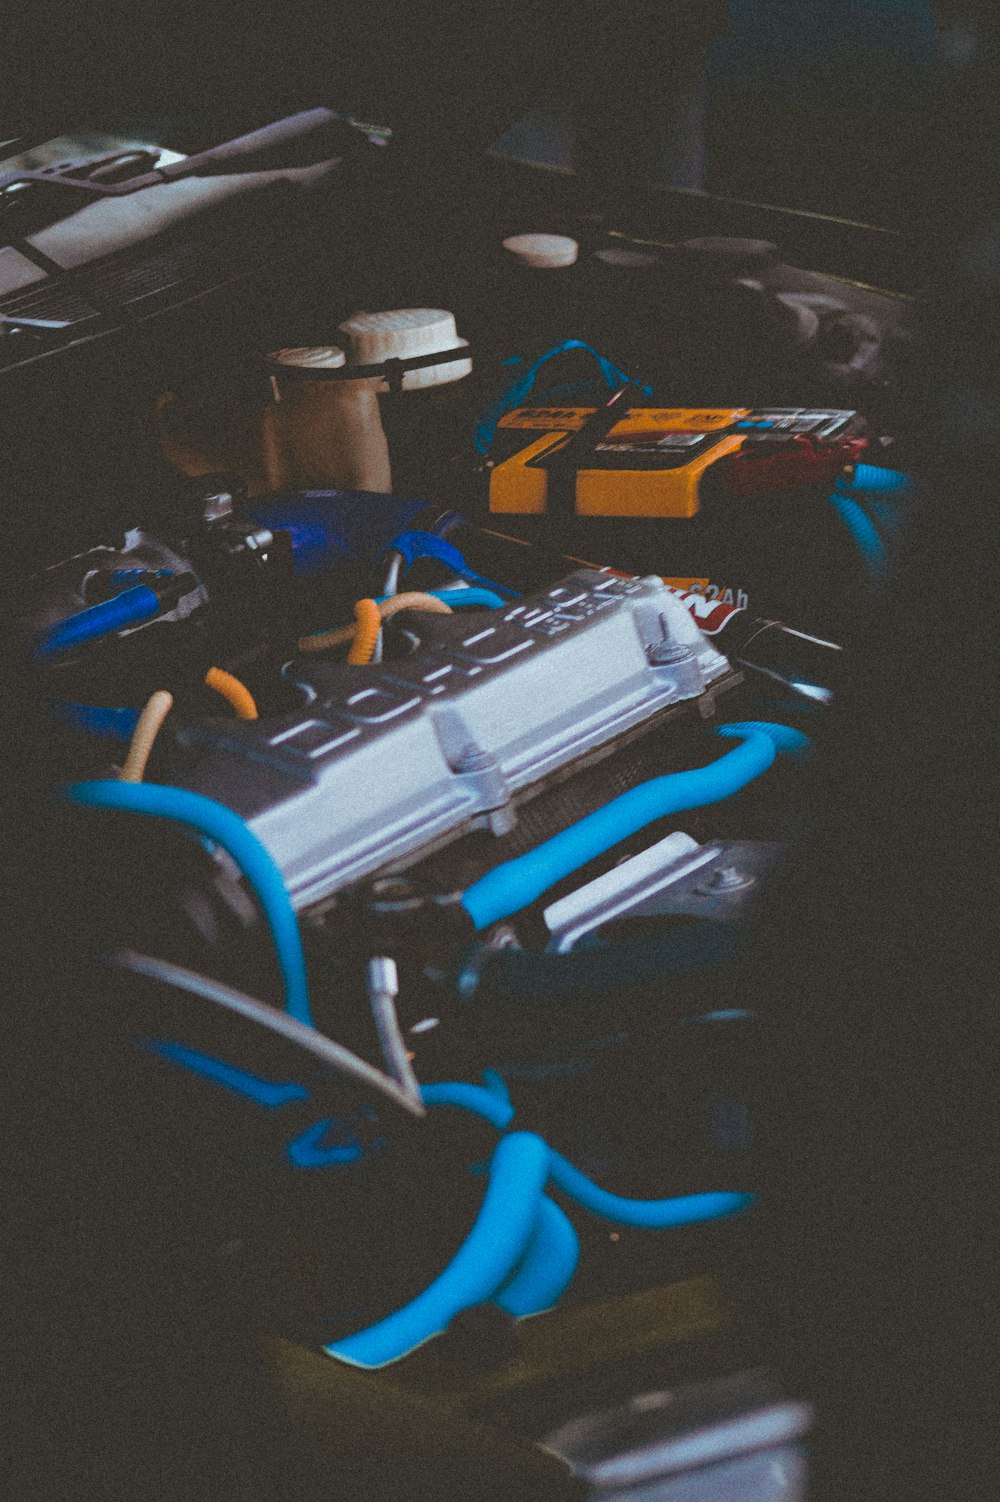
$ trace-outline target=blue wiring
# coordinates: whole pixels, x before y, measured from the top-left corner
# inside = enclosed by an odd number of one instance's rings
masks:
[[[539,1203],[548,1170],[549,1149],[542,1139],[531,1133],[515,1132],[499,1140],[489,1166],[486,1194],[473,1228],[446,1269],[407,1305],[377,1323],[325,1348],[328,1354],[360,1367],[376,1367],[397,1360],[445,1329],[452,1319],[465,1309],[490,1299],[511,1277],[526,1254],[536,1231]]]
[[[440,562],[469,583],[481,586],[508,599],[519,599],[520,595],[515,591],[503,585],[490,580],[479,574],[467,564],[461,552],[444,538],[416,529],[412,529],[396,535],[382,552],[399,552],[407,568],[419,558],[428,557]]]
[[[482,1072],[483,1083],[488,1092],[494,1095],[506,1105],[512,1105],[510,1094],[506,1084],[499,1072],[493,1069],[486,1068]]]
[[[743,1212],[755,1202],[755,1196],[741,1193],[724,1192],[679,1196],[658,1200],[634,1200],[615,1195],[598,1187],[554,1149],[549,1147],[549,1175],[555,1184],[582,1206],[598,1216],[624,1224],[650,1228],[666,1228],[708,1220]],[[464,1109],[504,1131],[514,1117],[514,1111],[497,1110],[498,1101],[488,1089],[459,1082],[444,1082],[422,1087],[421,1093],[425,1106],[448,1105]]]
[[[454,609],[469,606],[476,606],[488,608],[501,608],[509,602],[504,600],[491,589],[473,586],[465,589],[427,591]]]
[[[509,1100],[504,1101],[495,1090],[456,1081],[422,1086],[421,1096],[425,1106],[446,1106],[458,1108],[480,1116],[501,1131],[505,1130],[515,1115]]]
[[[297,920],[280,871],[269,852],[238,815],[220,803],[191,791],[154,784],[96,780],[63,786],[60,796],[76,805],[136,813],[184,825],[219,844],[230,854],[255,892],[270,927],[285,986],[287,1011],[301,1023],[312,1026],[305,961]]]
[[[107,707],[82,704],[51,698],[47,702],[48,707],[55,718],[71,729],[127,742],[132,738],[141,711],[130,707]]]
[[[337,1124],[328,1119],[316,1123],[302,1132],[287,1145],[286,1155],[291,1163],[298,1168],[309,1169],[342,1166],[360,1161],[365,1154],[354,1133],[351,1141],[325,1144],[323,1140]]]
[[[309,1098],[308,1088],[293,1082],[276,1082],[253,1075],[226,1062],[198,1052],[174,1041],[145,1039],[140,1041],[142,1047],[223,1087],[244,1096],[265,1109],[275,1109],[294,1101],[302,1101]]]
[[[717,734],[741,737],[743,744],[709,765],[695,770],[666,774],[633,788],[525,854],[496,867],[466,889],[461,902],[478,931],[521,910],[557,883],[628,837],[665,816],[714,803],[741,789],[770,767],[780,749],[797,755],[809,744],[799,731],[765,722],[750,722],[740,725],[718,727]]]
[[[493,1298],[494,1303],[512,1315],[520,1318],[544,1312],[554,1306],[574,1276],[579,1261],[580,1245],[576,1231],[566,1214],[554,1201],[542,1194],[539,1201],[532,1236],[523,1258],[514,1275]]]
[[[755,1196],[743,1193],[727,1192],[713,1192],[673,1197],[659,1200],[635,1200],[621,1197],[600,1188],[553,1149],[550,1149],[549,1170],[553,1182],[580,1205],[598,1217],[621,1224],[650,1229],[665,1229],[712,1220],[744,1212],[754,1203]]]
[[[461,1310],[489,1300],[518,1318],[546,1311],[558,1301],[577,1269],[580,1249],[576,1230],[563,1210],[543,1193],[549,1179],[591,1213],[618,1223],[656,1229],[685,1225],[739,1213],[755,1203],[752,1195],[717,1192],[648,1201],[626,1199],[599,1188],[536,1134],[518,1131],[501,1136],[489,1162],[486,1194],[471,1231],[443,1272],[408,1304],[374,1325],[325,1347],[329,1355],[369,1369],[397,1360],[442,1331]],[[270,1110],[309,1099],[309,1091],[298,1083],[267,1080],[172,1041],[141,1039],[140,1045]],[[496,1070],[485,1070],[485,1086],[450,1081],[424,1086],[421,1093],[426,1106],[454,1106],[485,1120],[503,1134],[515,1117],[506,1086]],[[310,1124],[287,1145],[286,1156],[294,1166],[305,1169],[352,1165],[366,1156],[360,1142],[345,1122],[325,1119]]]
[[[914,490],[912,477],[902,472],[868,464],[857,464],[850,482],[843,482],[845,488],[851,491],[893,493],[909,495]]]
[[[372,1326],[325,1348],[328,1354],[357,1365],[373,1368],[397,1360],[440,1332],[465,1308],[489,1300],[518,1318],[545,1311],[556,1303],[574,1275],[579,1260],[579,1238],[567,1215],[543,1193],[548,1179],[594,1215],[625,1225],[662,1230],[742,1213],[756,1201],[751,1194],[716,1192],[645,1201],[626,1199],[601,1189],[534,1133],[515,1132],[500,1139],[491,1161],[486,1195],[473,1229],[445,1271],[408,1305]],[[504,1130],[513,1118],[513,1110],[494,1093],[499,1076],[488,1070],[492,1089],[453,1081],[422,1087],[424,1105],[456,1105]]]
[[[34,654],[37,661],[45,661],[79,646],[154,617],[161,609],[159,596],[145,585],[138,585],[124,591],[108,600],[87,608],[55,624],[43,633],[36,645]]]
[[[612,392],[630,383],[631,378],[588,344],[576,339],[569,339],[552,347],[536,360],[495,400],[477,422],[474,431],[474,445],[476,452],[485,457],[492,446],[500,420],[506,413],[520,405],[531,392],[539,372],[548,361],[561,354],[579,350],[591,356],[597,363],[601,375]],[[643,385],[637,388],[638,394],[647,399],[653,395],[652,386]],[[523,366],[522,357],[514,357],[504,362],[505,367]]]

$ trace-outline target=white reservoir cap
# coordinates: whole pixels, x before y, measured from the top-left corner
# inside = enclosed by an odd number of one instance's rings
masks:
[[[346,337],[351,364],[361,365],[378,364],[390,358],[404,359],[468,346],[468,341],[458,336],[455,315],[449,311],[437,309],[400,309],[384,311],[356,313],[339,326],[339,332]],[[416,390],[456,381],[471,373],[472,360],[457,360],[404,372],[402,382],[403,390]],[[382,382],[377,389],[388,390],[388,382]]]
[[[339,368],[346,364],[346,355],[342,349],[332,346],[320,346],[282,349],[271,353],[268,357],[270,361],[283,365],[308,368]]]
[[[543,233],[527,233],[508,237],[501,242],[504,248],[524,265],[541,269],[552,269],[569,266],[576,262],[579,250],[578,243],[570,237]]]

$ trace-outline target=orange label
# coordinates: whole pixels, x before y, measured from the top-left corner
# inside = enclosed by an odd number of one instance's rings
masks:
[[[750,409],[677,409],[633,408],[612,428],[608,436],[621,436],[676,431],[698,431],[711,432],[726,428],[748,415]]]
[[[708,578],[691,578],[669,577],[663,576],[663,583],[667,586],[685,593],[693,591],[705,592],[710,582]]]
[[[502,429],[522,429],[550,431],[577,431],[582,429],[588,418],[596,412],[597,408],[576,408],[534,407],[532,408],[517,408],[502,417],[498,425]]]

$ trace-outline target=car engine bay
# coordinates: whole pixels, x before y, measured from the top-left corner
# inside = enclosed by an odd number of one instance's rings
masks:
[[[805,1499],[810,1406],[775,1374],[755,1268],[782,1150],[767,1134],[760,939],[796,881],[831,796],[828,748],[852,662],[867,643],[917,505],[924,347],[918,307],[925,267],[898,233],[683,192],[601,194],[577,179],[493,158],[431,200],[394,165],[388,131],[316,108],[226,142],[72,137],[0,165],[0,372],[12,645],[27,696],[25,756],[56,820],[58,910],[75,911],[113,1004],[115,1037],[204,1139],[250,1155],[269,1210],[254,1231],[269,1263],[253,1326],[316,1393],[328,1367],[346,1427],[379,1410],[444,1433],[437,1465],[459,1496],[480,1495],[456,1457],[506,1447],[529,1467],[506,1496]],[[186,1255],[193,1265],[216,1256],[224,1238],[209,1219]]]

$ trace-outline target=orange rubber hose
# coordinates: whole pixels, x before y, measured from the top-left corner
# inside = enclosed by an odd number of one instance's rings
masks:
[[[216,667],[210,667],[204,678],[205,685],[225,699],[241,719],[254,720],[258,718],[258,710],[253,696],[244,684],[232,674]]]
[[[355,607],[356,627],[351,647],[346,659],[348,664],[363,665],[370,662],[375,649],[381,627],[382,616],[376,601],[371,598],[365,598],[356,602]]]
[[[420,591],[408,591],[389,598],[378,605],[381,619],[385,620],[403,609],[417,609],[435,613],[451,613],[451,607],[433,595]],[[324,632],[314,633],[301,637],[298,642],[298,650],[304,653],[321,651],[353,641],[359,628],[354,624]]]

